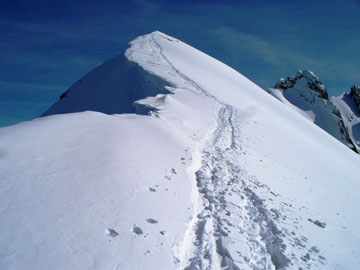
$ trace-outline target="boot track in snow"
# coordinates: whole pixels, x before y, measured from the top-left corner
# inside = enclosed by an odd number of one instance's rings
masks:
[[[190,178],[194,181],[192,198],[194,210],[192,219],[189,223],[182,244],[178,253],[178,265],[180,269],[192,270],[203,269],[283,269],[290,262],[283,252],[284,246],[280,237],[280,233],[263,204],[261,199],[247,186],[245,176],[246,172],[242,170],[237,161],[237,156],[241,155],[243,144],[239,136],[241,123],[240,113],[234,108],[221,102],[188,77],[180,72],[165,56],[160,46],[152,36],[153,45],[158,49],[160,54],[178,76],[191,85],[200,93],[215,102],[219,107],[215,131],[207,136],[204,143],[199,145],[199,149],[193,153],[193,164],[188,170]]]
[[[262,202],[254,192],[247,186],[244,178],[245,172],[237,165],[236,158],[242,150],[239,145],[239,139],[235,136],[239,132],[233,123],[239,118],[236,111],[230,106],[222,106],[219,111],[217,127],[211,138],[204,147],[201,154],[201,166],[195,173],[197,195],[192,196],[198,200],[193,202],[195,211],[186,233],[181,252],[180,268],[189,270],[204,269],[283,269],[289,261],[283,253],[282,241],[279,236],[280,232],[272,221]]]

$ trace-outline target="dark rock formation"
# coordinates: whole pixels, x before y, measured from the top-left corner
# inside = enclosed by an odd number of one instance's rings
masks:
[[[281,89],[285,90],[294,86],[300,79],[305,78],[308,87],[316,92],[318,96],[324,99],[328,100],[328,95],[327,90],[325,86],[321,80],[312,72],[307,70],[300,70],[293,76],[287,77],[286,79],[282,78],[274,85],[274,88]]]
[[[360,108],[360,86],[355,84],[351,87],[350,93],[348,94],[347,94],[353,101],[359,110]]]

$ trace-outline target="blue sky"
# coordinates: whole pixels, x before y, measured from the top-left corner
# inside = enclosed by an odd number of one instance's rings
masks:
[[[59,95],[84,74],[108,59],[123,52],[128,46],[128,42],[137,36],[158,30],[178,38],[228,64],[264,88],[272,86],[280,77],[292,75],[299,69],[308,69],[313,71],[324,81],[330,95],[337,95],[349,89],[352,84],[360,82],[360,18],[360,1],[351,0],[335,1],[293,1],[285,0],[271,1],[260,0],[244,1],[184,0],[180,1],[152,0],[128,1],[88,1],[15,0],[1,1],[0,22],[0,127],[37,117],[58,99]]]

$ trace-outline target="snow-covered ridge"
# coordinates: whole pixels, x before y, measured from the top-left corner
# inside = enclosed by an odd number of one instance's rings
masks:
[[[14,126],[0,129],[0,257],[0,269],[63,269],[267,269],[355,269],[360,267],[358,259],[360,235],[359,230],[359,157],[338,141],[292,109],[272,97],[236,71],[215,59],[174,38],[158,31],[135,39],[123,57],[114,59],[85,76],[86,80],[74,88],[51,109],[52,115]],[[119,74],[124,63],[134,65],[133,76],[127,77]],[[77,110],[77,104],[87,108],[87,101],[96,112],[87,111],[75,113],[59,114]],[[114,106],[119,114],[107,115],[103,104]],[[145,91],[136,98],[126,99],[131,93],[141,91],[130,87],[139,87]],[[147,80],[161,82],[148,93]],[[150,115],[134,114],[140,109],[143,113],[151,109]],[[143,82],[138,84],[128,81],[134,78]],[[122,85],[119,76],[129,83]],[[122,104],[131,111],[121,110]]]
[[[61,95],[59,100],[46,111],[42,116],[46,116],[56,114],[79,112],[89,110],[96,111],[108,114],[135,113],[144,114],[148,113],[151,108],[135,105],[134,101],[159,94],[166,94],[170,92],[164,87],[169,83],[162,80],[159,76],[155,76],[148,72],[146,72],[137,64],[128,60],[123,54],[111,59],[93,70],[84,76]]]

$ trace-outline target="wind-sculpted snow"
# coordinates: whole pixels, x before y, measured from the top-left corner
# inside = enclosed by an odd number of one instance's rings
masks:
[[[135,39],[124,55],[136,67],[134,75],[144,88],[126,89],[137,85],[124,83],[123,93],[139,92],[143,94],[119,103],[108,87],[102,88],[112,76],[118,86],[121,81],[116,75],[110,75],[113,66],[107,64],[85,76],[86,81],[96,83],[90,98],[82,86],[69,91],[51,110],[53,115],[0,130],[0,269],[207,269],[356,269],[360,267],[358,258],[360,254],[359,207],[359,156],[291,108],[278,101],[233,69],[176,39],[159,32],[155,32]],[[92,98],[100,97],[103,92],[106,104],[117,104],[116,113],[128,112],[124,114],[107,115],[99,112],[59,114],[67,106],[73,110],[87,104],[100,104]],[[147,92],[146,82],[149,77],[157,86]],[[138,112],[122,110],[122,105]]]
[[[128,61],[126,57],[122,55],[109,60],[84,76],[65,92],[61,96],[59,100],[45,112],[42,116],[46,116],[56,114],[79,112],[89,110],[110,114],[131,113],[146,114],[150,112],[152,108],[142,106],[134,104],[135,101],[146,97],[169,93],[165,86],[167,83],[158,77],[146,72],[136,64]]]

